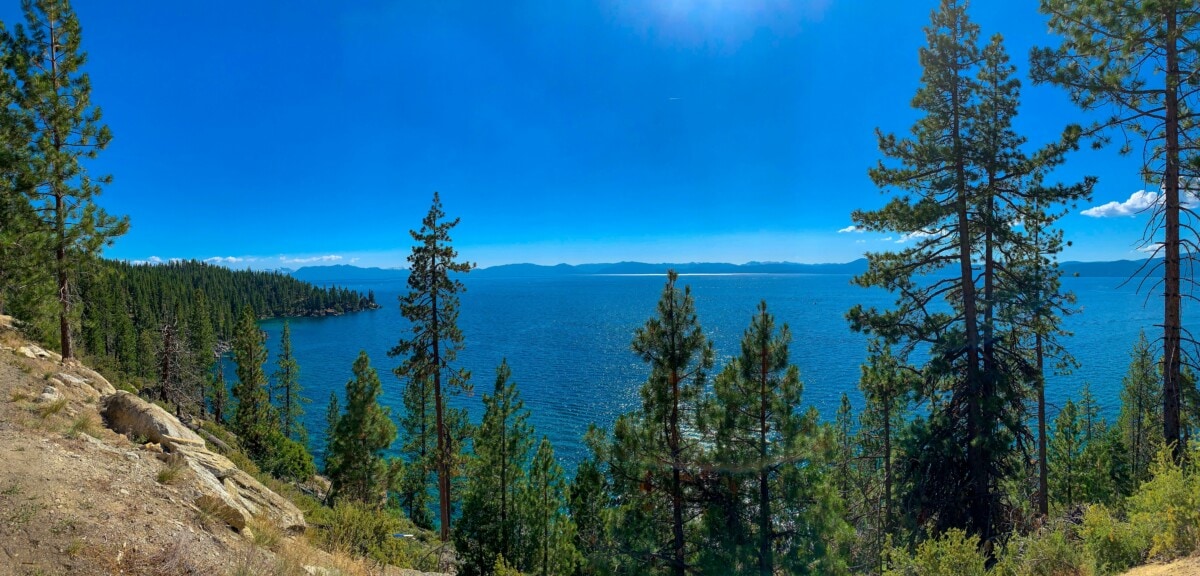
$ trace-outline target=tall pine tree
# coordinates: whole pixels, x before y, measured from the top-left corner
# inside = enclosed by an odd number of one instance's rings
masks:
[[[82,70],[87,58],[81,47],[81,28],[68,0],[24,0],[22,6],[26,22],[5,37],[5,47],[9,53],[18,87],[17,109],[31,130],[22,179],[28,186],[26,192],[48,234],[46,248],[52,254],[58,305],[59,341],[64,362],[73,359],[76,354],[72,344],[73,307],[76,297],[75,278],[82,262],[93,256],[128,229],[128,219],[111,217],[94,202],[103,185],[112,181],[109,175],[94,177],[85,169],[84,161],[95,158],[111,139],[109,128],[102,124],[100,109],[90,102],[90,78]]]
[[[575,526],[567,512],[567,482],[555,457],[553,447],[544,435],[529,466],[528,478],[521,495],[520,522],[528,537],[523,546],[525,554],[521,563],[522,573],[539,576],[552,576],[573,573],[580,559],[574,545]]]
[[[526,467],[529,462],[534,433],[528,422],[529,412],[525,409],[505,360],[497,368],[493,394],[483,396],[484,412],[483,419],[473,442],[475,457],[469,465],[468,479],[463,499],[462,515],[455,533],[456,547],[463,561],[462,574],[488,574],[500,556],[516,568],[525,568],[516,552],[523,545],[526,532],[517,513],[521,491],[526,483]]]
[[[411,323],[411,337],[401,339],[388,355],[405,358],[396,373],[410,382],[429,382],[432,386],[436,449],[433,459],[439,502],[440,539],[449,541],[452,503],[452,479],[461,456],[451,451],[456,443],[452,435],[447,403],[448,394],[470,391],[469,371],[453,367],[457,354],[463,345],[463,336],[457,325],[459,310],[458,293],[465,291],[463,284],[451,274],[470,272],[474,264],[456,261],[457,253],[451,244],[450,231],[459,223],[459,219],[447,220],[438,195],[435,191],[432,205],[419,230],[409,231],[415,243],[409,259],[410,271],[408,279],[409,293],[400,297],[401,313]]]
[[[657,307],[657,314],[636,330],[632,346],[634,352],[651,367],[649,377],[641,389],[642,409],[617,418],[608,465],[621,506],[616,512],[616,533],[625,552],[644,567],[665,566],[671,574],[684,575],[695,562],[696,540],[691,520],[698,512],[698,477],[703,447],[701,441],[687,432],[696,428],[704,394],[705,379],[713,364],[713,351],[700,326],[690,288],[676,288],[677,273],[668,270],[668,278]]]
[[[790,329],[785,325],[777,329],[765,302],[761,302],[741,342],[741,355],[728,364],[715,381],[709,426],[715,426],[713,460],[719,476],[717,485],[732,497],[720,499],[722,509],[709,512],[708,524],[716,533],[715,542],[730,545],[705,547],[710,557],[713,552],[726,556],[728,561],[704,568],[715,573],[756,573],[767,576],[781,572],[792,574],[813,572],[831,574],[846,572],[846,566],[837,547],[848,529],[841,519],[841,509],[824,472],[829,463],[820,447],[817,410],[797,411],[803,388],[797,367],[789,363]],[[745,534],[741,541],[727,542],[728,534]],[[748,548],[743,553],[735,549],[740,546]]]
[[[884,311],[857,306],[848,313],[853,329],[879,336],[887,344],[902,344],[897,353],[903,361],[916,346],[928,347],[929,359],[922,369],[925,382],[915,400],[929,404],[929,417],[914,421],[914,442],[937,449],[916,450],[904,473],[913,481],[907,507],[920,515],[936,519],[940,527],[966,526],[989,541],[1003,529],[1004,514],[999,481],[1013,471],[1016,449],[1028,441],[1024,401],[1035,368],[1030,360],[1035,333],[1050,334],[1053,330],[1032,328],[1029,320],[1042,300],[1055,297],[1042,281],[1049,278],[1004,266],[1043,250],[1013,223],[1032,217],[1049,220],[1048,208],[1086,195],[1091,181],[1074,186],[1043,186],[1041,180],[1075,145],[1077,134],[1067,130],[1062,139],[1026,156],[1021,150],[1024,140],[1010,129],[1020,93],[999,37],[980,49],[977,26],[969,21],[962,1],[943,0],[926,32],[928,45],[919,51],[924,76],[912,106],[924,114],[913,127],[910,140],[880,133],[879,146],[886,159],[869,173],[879,187],[903,192],[880,210],[854,212],[854,222],[862,229],[898,233],[907,247],[897,252],[868,253],[868,271],[854,280],[862,286],[881,287],[898,294],[895,309]],[[1041,322],[1049,324],[1055,317],[1041,313]]]
[[[290,325],[285,319],[281,332],[279,352],[277,356],[277,367],[274,384],[274,397],[279,413],[281,430],[285,437],[304,444],[307,442],[307,434],[299,418],[304,414],[303,405],[312,401],[302,396],[299,378],[299,366],[292,352]]]
[[[243,310],[234,335],[233,351],[238,381],[231,391],[237,402],[232,422],[232,430],[238,435],[241,446],[253,460],[263,462],[270,454],[274,437],[278,432],[278,420],[270,403],[267,388],[269,384],[264,370],[267,354],[262,333],[258,327],[253,309],[247,306]]]
[[[1110,131],[1123,135],[1122,153],[1143,149],[1142,177],[1160,186],[1145,244],[1153,247],[1149,273],[1162,275],[1163,304],[1162,437],[1172,446],[1177,459],[1182,459],[1181,413],[1185,343],[1182,315],[1182,258],[1191,259],[1196,240],[1185,219],[1196,217],[1184,195],[1193,193],[1187,184],[1200,175],[1200,155],[1196,154],[1197,122],[1200,106],[1192,81],[1200,71],[1200,44],[1194,41],[1200,18],[1192,0],[1108,3],[1067,0],[1040,0],[1040,12],[1049,16],[1049,29],[1065,38],[1060,47],[1035,49],[1031,55],[1033,80],[1062,86],[1081,109],[1102,112],[1102,117],[1086,130],[1099,135],[1098,144],[1108,143]],[[1129,135],[1145,140],[1145,146],[1134,145]]]
[[[1153,353],[1144,333],[1140,333],[1131,353],[1128,374],[1122,379],[1121,406],[1117,424],[1129,459],[1132,489],[1149,479],[1150,469],[1163,440],[1160,433],[1162,413],[1158,410],[1163,392],[1160,382],[1158,367],[1154,361]]]

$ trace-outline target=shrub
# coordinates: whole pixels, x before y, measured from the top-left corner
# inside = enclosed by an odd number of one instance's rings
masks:
[[[316,473],[316,468],[311,455],[303,445],[280,434],[274,434],[270,441],[273,447],[267,458],[262,464],[262,468],[274,476],[282,479],[300,482],[308,480]]]
[[[315,523],[322,526],[317,536],[322,546],[331,551],[342,551],[371,558],[381,563],[404,566],[410,562],[405,543],[394,535],[404,532],[406,527],[401,519],[388,512],[349,502],[339,502],[334,508],[321,510]]]
[[[1151,535],[1148,555],[1163,560],[1170,560],[1191,554],[1195,550],[1200,539],[1200,500],[1197,493],[1200,488],[1200,480],[1194,465],[1189,465],[1187,471],[1174,462],[1169,449],[1163,448],[1151,466],[1152,477],[1139,488],[1128,500],[1129,520],[1137,531]],[[1193,453],[1193,461],[1197,454]]]
[[[1141,562],[1150,546],[1150,535],[1142,531],[1136,530],[1133,524],[1116,519],[1105,505],[1093,505],[1085,513],[1081,534],[1085,549],[1094,559],[1096,570],[1099,574],[1111,574],[1121,572]]]
[[[999,576],[1091,576],[1094,572],[1092,559],[1080,542],[1074,540],[1062,530],[1046,530],[1026,535],[1013,536],[1003,548],[992,574]]]
[[[940,536],[922,542],[911,557],[903,548],[892,548],[887,554],[888,567],[884,572],[884,576],[984,576],[986,572],[986,558],[979,550],[979,540],[977,536],[967,536],[964,531],[957,529],[950,529]]]

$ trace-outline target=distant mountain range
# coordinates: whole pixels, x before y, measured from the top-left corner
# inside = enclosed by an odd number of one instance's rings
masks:
[[[477,269],[469,273],[472,278],[543,278],[576,275],[614,275],[663,274],[670,268],[681,274],[831,274],[854,275],[866,271],[867,263],[865,257],[846,263],[807,264],[784,262],[751,262],[744,264],[714,263],[653,263],[627,262],[572,265],[562,264],[551,266],[531,264],[509,264]],[[333,265],[329,266],[307,266],[291,272],[293,277],[315,284],[369,282],[407,279],[408,270],[398,268],[358,267],[350,265]],[[1148,264],[1143,260],[1120,260],[1105,262],[1061,262],[1060,267],[1064,276],[1089,277],[1131,277],[1144,267],[1143,273],[1154,268],[1154,262]]]

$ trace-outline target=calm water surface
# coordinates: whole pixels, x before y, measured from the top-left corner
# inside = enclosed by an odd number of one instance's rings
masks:
[[[496,366],[506,357],[538,434],[548,435],[568,471],[586,454],[579,439],[591,421],[608,427],[618,415],[638,407],[638,390],[649,370],[630,350],[633,331],[653,315],[666,278],[662,276],[574,276],[542,279],[467,278],[459,323],[467,342],[457,361],[472,372],[475,394],[454,399],[451,404],[467,407],[474,422],[482,416],[481,394],[492,392]],[[857,384],[868,338],[850,331],[843,315],[855,302],[887,308],[894,300],[888,293],[851,286],[849,275],[697,275],[680,277],[680,284],[691,287],[701,325],[714,344],[718,368],[740,351],[740,339],[760,300],[766,300],[778,323],[787,323],[792,331],[791,361],[799,367],[805,385],[804,402],[815,406],[824,418],[832,418],[842,393],[848,392],[856,407],[862,406]],[[347,284],[353,289],[373,290],[383,309],[338,317],[291,320],[293,345],[305,395],[313,399],[304,418],[314,452],[320,460],[324,452],[324,414],[331,390],[341,396],[359,350],[367,351],[384,385],[383,403],[397,413],[402,410],[401,381],[390,373],[400,362],[385,354],[409,328],[399,313],[397,297],[407,286],[401,282]],[[1118,407],[1120,383],[1139,329],[1154,338],[1162,300],[1137,293],[1134,286],[1119,287],[1121,278],[1063,278],[1064,288],[1077,294],[1080,312],[1066,319],[1065,326],[1075,334],[1064,343],[1081,365],[1070,374],[1050,376],[1046,392],[1051,414],[1087,380],[1111,419]],[[282,320],[263,321],[274,363]]]

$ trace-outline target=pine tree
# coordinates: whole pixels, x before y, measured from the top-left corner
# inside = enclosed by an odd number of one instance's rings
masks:
[[[592,423],[584,436],[584,442],[592,453],[579,463],[568,493],[568,506],[571,519],[576,524],[575,548],[582,556],[579,573],[585,575],[607,574],[613,572],[613,564],[616,557],[608,530],[608,511],[610,507],[610,486],[601,464],[607,460],[606,453],[608,446],[606,434]]]
[[[284,320],[280,341],[280,350],[277,356],[277,371],[275,372],[274,395],[278,407],[281,430],[285,437],[303,444],[307,443],[307,434],[299,418],[304,414],[303,404],[311,403],[311,400],[302,396],[299,378],[299,366],[292,352],[290,333],[290,323]]]
[[[207,395],[212,412],[213,420],[220,424],[225,424],[225,416],[229,398],[229,394],[224,373],[224,360],[223,356],[218,355],[211,372],[207,377],[208,387]]]
[[[1079,418],[1079,412],[1075,403],[1069,399],[1054,420],[1054,429],[1049,441],[1050,491],[1051,499],[1059,506],[1071,506],[1081,502],[1085,492],[1085,476],[1087,469],[1085,461],[1085,451],[1087,444],[1084,428]]]
[[[521,548],[524,532],[517,514],[518,496],[526,483],[525,467],[529,461],[534,432],[528,423],[529,412],[525,409],[505,360],[497,368],[493,394],[483,396],[484,416],[474,441],[475,457],[468,466],[469,472],[463,499],[462,515],[454,535],[457,549],[461,557],[463,574],[486,574],[501,556],[517,568],[525,568],[515,551]]]
[[[1066,40],[1057,48],[1034,49],[1031,74],[1035,82],[1048,82],[1065,88],[1074,102],[1083,109],[1102,111],[1104,115],[1086,130],[1098,136],[1097,145],[1110,142],[1109,131],[1119,132],[1125,139],[1120,151],[1144,150],[1142,174],[1146,181],[1159,183],[1161,194],[1153,209],[1152,222],[1143,241],[1154,248],[1151,258],[1162,257],[1147,273],[1162,273],[1163,281],[1162,437],[1172,446],[1177,460],[1182,458],[1181,423],[1184,342],[1181,300],[1182,256],[1190,260],[1195,238],[1181,238],[1181,232],[1195,233],[1180,220],[1182,215],[1195,215],[1184,200],[1189,180],[1196,178],[1199,157],[1195,150],[1197,114],[1200,106],[1191,81],[1200,70],[1200,47],[1193,39],[1200,17],[1191,1],[1122,2],[1118,5],[1068,0],[1040,0],[1040,12],[1049,16],[1049,28]],[[1145,146],[1135,146],[1129,135],[1145,139]]]
[[[192,402],[199,407],[201,412],[206,412],[204,399],[212,389],[210,378],[216,358],[216,337],[212,326],[211,313],[207,298],[202,290],[196,289],[193,293],[187,324],[188,355],[192,365],[186,368],[189,379],[196,383],[193,387],[194,397]]]
[[[453,368],[457,353],[463,346],[463,336],[457,325],[459,309],[458,294],[465,290],[460,280],[450,278],[452,273],[467,273],[475,266],[468,262],[456,262],[457,254],[451,244],[450,231],[459,223],[459,219],[445,220],[439,196],[435,191],[432,205],[419,230],[409,231],[416,244],[409,258],[410,272],[408,279],[409,293],[400,297],[401,313],[411,324],[412,338],[402,338],[388,355],[405,357],[396,373],[410,383],[431,381],[434,404],[436,449],[433,460],[436,473],[439,501],[440,539],[445,542],[450,538],[452,499],[452,478],[457,471],[453,468],[462,457],[451,451],[454,440],[448,423],[447,394],[470,391],[469,372],[461,368]]]
[[[244,307],[234,336],[233,351],[238,381],[231,391],[237,402],[232,422],[232,430],[239,438],[242,447],[253,460],[263,462],[270,454],[273,437],[278,431],[278,420],[270,403],[267,391],[268,382],[263,369],[267,356],[262,333],[258,327],[253,309]]]
[[[192,369],[194,362],[184,339],[178,319],[180,312],[177,308],[175,313],[167,317],[160,329],[160,347],[158,351],[158,380],[156,388],[158,399],[173,406],[177,417],[184,413],[199,410],[198,400],[202,397],[200,383]]]
[[[692,530],[687,522],[697,512],[699,464],[702,460],[701,441],[684,433],[695,428],[702,405],[705,379],[713,364],[713,351],[698,322],[690,289],[679,290],[676,286],[677,273],[668,270],[668,278],[658,305],[658,314],[636,331],[632,345],[633,351],[650,365],[650,376],[641,388],[642,410],[619,416],[615,424],[613,443],[607,464],[621,507],[616,511],[615,532],[625,553],[644,566],[665,565],[672,574],[683,575],[693,563],[695,541],[689,542]]]
[[[865,399],[865,406],[860,416],[857,440],[863,463],[859,486],[862,495],[862,508],[856,524],[861,565],[880,568],[886,549],[888,535],[894,534],[897,526],[894,502],[896,491],[895,471],[900,458],[898,436],[908,420],[908,397],[918,384],[915,372],[908,366],[902,365],[888,346],[877,340],[869,343],[867,364],[863,365],[859,385]]]
[[[525,561],[517,565],[526,574],[544,576],[571,574],[578,563],[579,557],[573,543],[576,528],[566,510],[567,502],[567,485],[561,468],[555,459],[553,447],[544,435],[529,467],[527,482],[523,483],[520,506],[521,525],[528,533],[527,541],[523,543]]]
[[[889,163],[882,162],[869,173],[878,187],[904,192],[878,211],[855,211],[852,219],[862,229],[898,233],[911,246],[896,252],[868,253],[868,271],[854,280],[858,285],[881,287],[898,294],[895,310],[882,311],[856,306],[848,314],[853,329],[880,337],[886,344],[902,344],[897,353],[903,361],[918,346],[928,347],[930,359],[922,369],[929,386],[921,388],[916,400],[930,405],[929,418],[915,421],[914,442],[939,448],[914,451],[905,473],[913,481],[908,508],[937,521],[939,528],[966,526],[989,541],[1002,528],[1003,510],[998,481],[1012,472],[1016,447],[1030,435],[1022,414],[1030,377],[1035,372],[1029,348],[1036,333],[1053,334],[1054,315],[1042,312],[1044,302],[1061,302],[1049,287],[1050,274],[1036,275],[1037,266],[1023,266],[1039,260],[1047,248],[1009,224],[1033,216],[1042,228],[1054,218],[1046,209],[1087,194],[1091,180],[1075,186],[1042,186],[1042,179],[1075,145],[1077,134],[1069,129],[1061,139],[1026,157],[1020,150],[1024,140],[1012,131],[1019,89],[999,36],[980,49],[977,26],[967,19],[965,6],[957,0],[943,0],[926,31],[928,45],[919,51],[924,76],[912,106],[925,115],[913,127],[911,140],[880,133],[879,146]],[[1038,317],[1045,326],[1034,329],[1029,317]],[[1015,261],[1023,264],[1018,270],[1004,266]]]
[[[332,486],[332,494],[335,500],[347,499],[374,505],[383,505],[388,487],[389,468],[381,454],[396,438],[396,429],[390,418],[390,411],[377,403],[382,388],[376,372],[372,367],[365,351],[360,353],[353,366],[354,378],[346,383],[345,411],[338,419],[329,443],[327,470]]]
[[[325,417],[326,424],[325,433],[325,443],[326,441],[324,460],[325,467],[324,469],[326,476],[331,466],[331,460],[333,456],[330,450],[330,446],[336,431],[337,422],[340,417],[340,410],[338,398],[335,391],[331,390],[329,401],[326,408]]]
[[[68,0],[24,0],[22,6],[26,22],[5,37],[5,47],[13,63],[12,67],[18,86],[17,108],[27,126],[32,126],[22,179],[34,185],[26,191],[49,234],[48,250],[54,254],[53,266],[58,300],[59,338],[64,362],[75,358],[72,340],[73,303],[76,296],[74,275],[81,262],[97,255],[101,249],[128,229],[128,219],[111,217],[94,202],[104,185],[112,181],[110,176],[92,177],[84,167],[84,161],[95,158],[111,139],[109,128],[102,124],[100,109],[90,103],[90,79],[82,70],[87,55],[81,49],[81,28]]]
[[[21,167],[28,163],[29,124],[22,121],[15,107],[19,96],[14,76],[11,72],[13,62],[8,53],[8,47],[4,40],[8,36],[4,24],[0,23],[0,108],[0,314],[10,314],[8,304],[11,298],[32,286],[45,284],[48,278],[38,272],[49,267],[40,265],[37,258],[42,252],[40,245],[45,239],[39,235],[37,215],[23,190],[24,185],[20,177]]]
[[[1122,379],[1121,407],[1118,419],[1118,425],[1129,460],[1132,488],[1149,479],[1150,468],[1163,439],[1159,433],[1162,415],[1158,408],[1161,404],[1162,390],[1158,371],[1148,342],[1144,333],[1139,333],[1139,338],[1133,347],[1128,374]]]
[[[707,523],[718,533],[717,542],[728,541],[728,534],[743,534],[747,537],[729,544],[747,547],[747,551],[719,550],[732,560],[724,566],[705,566],[709,570],[725,573],[746,573],[753,571],[766,576],[779,572],[798,573],[814,570],[823,573],[838,573],[847,570],[836,549],[845,527],[840,520],[841,511],[829,491],[837,481],[823,473],[829,464],[819,446],[818,416],[814,408],[798,413],[803,388],[796,366],[789,364],[790,329],[785,325],[777,329],[765,302],[761,302],[741,342],[741,355],[728,364],[715,381],[710,420],[715,422],[713,459],[719,474],[718,484],[734,497],[718,500],[724,504]],[[832,526],[823,523],[830,518],[838,519]]]
[[[404,410],[400,418],[400,427],[402,442],[400,451],[406,464],[405,472],[398,491],[399,505],[415,525],[430,530],[434,524],[430,509],[429,478],[432,473],[436,445],[435,430],[436,417],[433,411],[434,405],[431,378],[406,381],[402,397]]]
[[[853,409],[848,394],[843,392],[840,399],[839,406],[834,419],[835,454],[831,476],[840,496],[844,502],[849,502],[851,498],[851,485],[855,482],[854,465],[857,451],[860,447],[855,443]]]

